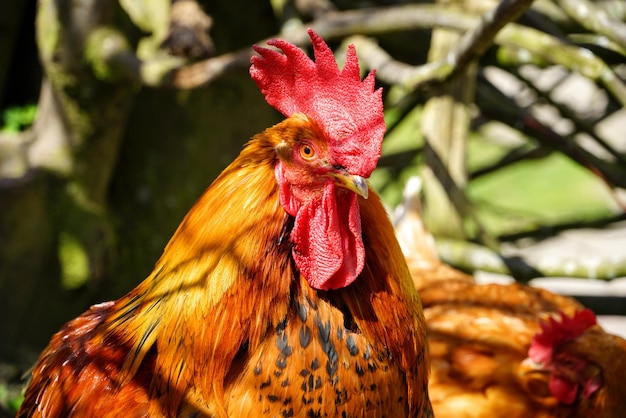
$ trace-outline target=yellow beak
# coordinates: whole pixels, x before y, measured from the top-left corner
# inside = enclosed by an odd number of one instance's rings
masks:
[[[345,171],[341,171],[339,172],[331,173],[331,175],[335,180],[336,185],[352,191],[366,199],[368,198],[368,191],[369,193],[368,185],[366,181],[363,177],[356,175],[352,175]]]

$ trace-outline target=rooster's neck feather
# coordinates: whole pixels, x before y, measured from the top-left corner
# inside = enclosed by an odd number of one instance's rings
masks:
[[[158,354],[154,368],[165,374],[163,382],[180,386],[181,394],[191,385],[207,386],[199,389],[204,393],[221,392],[221,383],[240,347],[245,344],[252,350],[264,337],[266,332],[285,318],[289,303],[290,288],[294,274],[290,255],[292,246],[285,236],[293,220],[280,207],[274,171],[275,155],[270,138],[260,135],[249,143],[238,157],[214,182],[191,209],[167,245],[152,274],[130,293],[116,302],[116,311],[103,326],[117,339],[123,339],[131,348],[122,369],[127,375],[120,380],[132,379],[154,345]],[[210,381],[194,375],[195,371],[188,366],[199,362],[207,367],[203,373],[213,377]],[[161,339],[161,335],[178,335],[180,339]],[[124,329],[124,335],[117,335],[117,329]],[[124,328],[117,327],[123,322]]]

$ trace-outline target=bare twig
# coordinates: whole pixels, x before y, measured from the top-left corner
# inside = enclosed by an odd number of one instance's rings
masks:
[[[453,7],[429,4],[414,4],[390,7],[327,13],[308,25],[326,39],[337,39],[357,33],[370,35],[414,29],[440,27],[466,32],[464,39],[445,61],[429,63],[422,67],[410,67],[403,63],[393,61],[389,55],[374,44],[360,40],[361,47],[360,56],[372,68],[379,68],[381,79],[413,89],[418,88],[427,83],[444,81],[463,69],[466,64],[481,55],[492,42],[525,50],[548,63],[560,64],[573,71],[578,71],[593,80],[601,82],[622,104],[626,106],[626,86],[604,62],[588,50],[569,45],[555,37],[536,30],[511,23],[504,25],[514,19],[527,7],[530,0],[509,0],[488,13],[480,25],[480,17],[473,16]],[[140,61],[129,51],[108,56],[106,62],[119,68],[118,73],[147,85],[188,89],[196,88],[207,84],[231,70],[247,68],[253,52],[252,48],[246,48],[185,66],[166,58],[158,57],[148,61]],[[297,45],[305,46],[308,42],[305,26],[290,29],[273,37],[281,37]]]
[[[395,84],[403,84],[411,91],[427,81],[444,81],[465,69],[469,62],[478,58],[491,46],[497,34],[505,25],[518,18],[531,4],[533,0],[505,0],[482,17],[480,21],[473,19],[472,30],[467,31],[456,48],[447,57],[445,61],[432,62],[419,67],[414,67],[395,61],[384,51],[371,41],[361,38],[355,40],[361,45],[359,49],[372,68],[376,68],[382,78]],[[401,21],[406,24],[412,21],[413,17],[405,9]]]
[[[609,15],[604,9],[587,0],[559,0],[558,2],[565,12],[581,25],[590,31],[604,35],[615,42],[619,44],[622,48],[626,48],[626,24]]]
[[[540,98],[553,107],[565,118],[569,119],[574,124],[576,131],[585,133],[595,142],[607,152],[620,164],[626,167],[626,158],[605,140],[600,137],[595,131],[592,123],[584,120],[576,116],[574,111],[565,103],[560,103],[552,99],[552,97],[547,93],[538,88],[526,77],[518,71],[513,68],[512,73]]]
[[[622,0],[599,0],[595,2],[596,6],[601,8],[607,12],[612,18],[617,19],[622,21],[626,19],[626,3]]]
[[[509,126],[514,126],[522,133],[534,138],[546,148],[553,149],[562,153],[591,172],[604,182],[612,190],[618,187],[626,187],[624,170],[619,163],[612,164],[597,157],[578,145],[573,139],[571,135],[561,136],[552,129],[539,121],[527,110],[521,109],[487,80],[483,80],[481,88],[477,93],[477,98],[481,103],[481,107],[483,114],[492,119],[497,120]],[[615,202],[624,208],[624,205],[614,193]]]
[[[473,171],[469,173],[469,178],[473,180],[485,175],[495,172],[518,162],[544,158],[554,151],[541,146],[531,147],[529,149],[528,145],[523,145],[513,149],[493,164]]]
[[[393,59],[385,50],[379,47],[375,39],[357,35],[346,38],[346,42],[353,44],[358,51],[360,60],[364,61],[368,68],[375,68],[377,72],[377,77],[388,84],[404,86],[408,80],[413,80],[420,79],[427,80],[431,79],[443,65],[440,61],[417,66],[410,65]]]
[[[332,38],[338,38],[357,33],[365,35],[372,35],[393,32],[399,32],[414,29],[429,29],[435,27],[447,28],[464,32],[474,27],[477,22],[477,16],[469,14],[464,10],[452,6],[432,4],[407,4],[409,5],[394,6],[356,10],[327,14],[321,19],[311,22],[310,26],[322,36]]]
[[[325,39],[336,39],[359,33],[368,35],[439,26],[461,31],[469,30],[478,22],[478,18],[467,14],[456,8],[425,4],[411,4],[407,5],[340,12],[331,12],[324,14],[322,18],[315,20],[308,25]],[[250,47],[173,70],[170,75],[162,80],[162,85],[171,87],[189,89],[199,87],[209,83],[230,70],[247,68],[253,51]],[[297,28],[290,27],[288,31],[271,37],[272,38],[280,37],[299,46],[305,46],[309,43],[305,26]],[[264,39],[257,42],[261,44],[268,40]]]
[[[488,48],[493,45],[495,37],[504,26],[515,20],[529,7],[533,0],[503,0],[493,9],[483,15],[480,24],[470,31],[466,33],[460,41],[457,47],[449,56],[447,60],[453,72],[458,71],[463,68],[471,61],[483,55]]]
[[[622,105],[626,106],[626,86],[605,62],[589,50],[568,44],[554,37],[534,29],[513,24],[509,24],[499,33],[496,41],[502,45],[517,48],[526,54],[531,53],[535,60],[539,59],[545,63],[561,65],[573,72],[579,72],[586,77],[602,84]]]
[[[510,23],[495,36],[495,43],[530,52],[535,59],[547,63],[562,65],[571,71],[577,71],[590,78],[603,84],[619,102],[626,106],[626,86],[607,64],[588,50],[571,45],[555,37],[534,29]],[[412,66],[395,60],[373,41],[363,37],[355,37],[351,38],[359,50],[360,58],[371,68],[377,68],[379,79],[392,84],[402,86],[409,90],[417,89],[423,85],[434,81],[441,82],[446,80],[464,67],[475,54],[480,54],[492,30],[482,32],[477,29],[469,34],[463,39],[477,39],[480,46],[475,49],[468,43],[461,43],[446,61],[428,63],[421,66]],[[404,17],[405,23],[411,19],[408,8]],[[460,20],[456,22],[465,25],[466,20]],[[477,34],[485,32],[484,38]],[[522,7],[516,3],[515,7]]]
[[[253,54],[253,49],[248,47],[235,52],[228,53],[193,64],[173,70],[166,78],[162,79],[162,86],[186,89],[196,88],[210,83],[230,71],[236,69],[243,69],[248,67],[250,62],[250,58]]]
[[[610,228],[611,224],[616,224],[616,227],[619,228],[619,224],[626,220],[626,212],[621,212],[616,214],[596,219],[590,219],[571,221],[548,225],[535,225],[528,229],[522,230],[515,232],[502,234],[497,238],[502,242],[512,242],[524,239],[543,240],[557,235],[565,231],[584,228],[605,229]]]
[[[510,275],[524,282],[537,277],[558,277],[589,278],[607,280],[626,275],[626,258],[617,259],[597,257],[591,257],[579,259],[558,260],[550,259],[540,260],[534,263],[519,256],[504,256],[485,247],[464,241],[437,239],[437,248],[440,256],[446,262],[467,271],[473,271],[480,270],[493,273]]]

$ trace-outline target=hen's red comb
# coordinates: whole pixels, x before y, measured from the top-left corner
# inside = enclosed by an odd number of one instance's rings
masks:
[[[560,312],[561,320],[560,321],[552,317],[547,321],[540,324],[541,328],[541,332],[534,336],[529,349],[529,358],[536,362],[545,363],[551,359],[554,348],[568,341],[574,340],[585,332],[589,328],[597,323],[595,314],[589,309],[584,309],[574,313],[572,317]]]
[[[374,169],[380,156],[382,140],[386,129],[383,117],[382,89],[374,90],[375,78],[374,70],[361,82],[359,65],[354,46],[349,45],[343,70],[339,69],[331,50],[321,37],[309,28],[308,32],[314,48],[315,63],[297,46],[280,39],[270,40],[268,44],[279,49],[284,53],[254,45],[255,50],[260,56],[252,56],[250,73],[264,95],[267,102],[286,116],[302,113],[315,120],[325,131],[337,163],[345,167],[350,173],[368,177]]]

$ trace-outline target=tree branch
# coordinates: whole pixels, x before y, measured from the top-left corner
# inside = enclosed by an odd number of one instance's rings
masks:
[[[602,138],[595,132],[594,123],[577,117],[574,110],[566,103],[561,103],[554,100],[549,93],[542,90],[536,86],[526,77],[515,69],[511,72],[530,89],[542,100],[557,110],[562,117],[571,121],[575,128],[575,132],[581,132],[587,134],[589,138],[601,147],[614,158],[619,165],[626,167],[626,157],[617,150],[606,140]]]
[[[619,44],[622,48],[626,48],[626,24],[609,15],[605,10],[586,0],[558,0],[558,2],[565,12],[573,19],[589,31],[601,34]]]
[[[437,249],[442,259],[447,263],[467,271],[473,271],[480,270],[493,273],[510,275],[523,282],[539,277],[559,277],[588,278],[607,280],[626,275],[626,258],[621,258],[616,260],[612,258],[592,257],[565,260],[548,258],[534,262],[530,261],[518,256],[506,256],[479,245],[464,241],[459,241],[436,239]]]
[[[483,55],[488,48],[493,44],[496,36],[504,26],[517,19],[531,4],[533,0],[502,0],[497,6],[486,13],[482,16],[481,21],[475,28],[467,32],[460,41],[457,47],[449,56],[447,60],[452,72],[448,77],[466,67],[469,62],[478,58]]]
[[[357,40],[361,47],[360,55],[370,68],[378,68],[381,79],[414,90],[427,83],[445,81],[466,67],[467,63],[481,56],[493,42],[526,50],[546,62],[563,65],[572,71],[577,70],[593,80],[601,82],[622,104],[626,105],[626,86],[604,62],[590,52],[567,44],[555,37],[527,27],[509,23],[517,18],[530,4],[531,0],[506,0],[480,18],[454,7],[431,4],[416,4],[325,13],[307,25],[326,39],[337,39],[357,33],[371,35],[415,29],[442,27],[466,33],[459,45],[444,61],[429,63],[420,67],[413,67],[406,64],[393,61],[386,52],[361,38]],[[170,57],[156,56],[148,60],[141,61],[129,51],[120,49],[118,53],[104,52],[108,55],[100,60],[92,56],[93,62],[107,63],[116,69],[114,73],[150,86],[190,89],[206,85],[229,71],[247,69],[253,51],[250,47],[184,66]],[[280,37],[299,46],[307,46],[308,39],[304,25],[295,27],[290,24],[289,29],[271,38]],[[113,39],[117,45],[122,45],[118,39]]]
[[[591,79],[604,85],[622,105],[626,106],[626,86],[608,65],[589,50],[568,44],[557,38],[534,29],[512,23],[503,28],[496,36],[495,42],[505,46],[506,59],[511,59],[516,52],[521,56],[524,50],[525,62],[532,62],[539,65],[556,64],[563,66],[572,72],[579,72]],[[449,58],[444,61],[429,63],[419,66],[412,66],[396,61],[373,41],[365,38],[352,38],[359,48],[359,57],[371,68],[379,68],[378,75],[381,80],[392,84],[399,85],[408,90],[414,90],[426,84],[436,82],[443,82],[464,68]],[[460,45],[451,55],[464,54]]]
[[[307,25],[325,39],[337,39],[357,33],[370,35],[422,28],[426,29],[437,26],[462,31],[470,30],[477,22],[479,18],[467,14],[457,8],[443,6],[423,4],[412,4],[408,5],[339,12],[331,12],[326,14]],[[211,82],[228,71],[235,69],[244,69],[248,67],[250,58],[254,52],[251,47],[243,49],[189,65],[172,71],[162,82],[163,86],[186,89],[196,88]],[[296,45],[304,47],[309,43],[305,25],[297,28],[290,27],[289,30],[258,42],[260,45],[273,38],[280,37]]]
[[[516,49],[534,63],[539,65],[548,63],[561,65],[572,72],[578,72],[586,77],[602,84],[622,105],[626,106],[626,86],[615,73],[604,61],[587,49],[566,43],[561,40],[534,29],[514,24],[510,24],[501,31],[496,38],[496,42],[504,46],[514,48],[513,51],[507,51],[514,53]]]
[[[626,187],[624,170],[619,163],[611,163],[597,157],[582,147],[578,145],[571,134],[563,136],[557,133],[550,127],[537,120],[530,111],[517,107],[510,97],[505,95],[487,80],[483,80],[481,87],[477,94],[483,114],[492,119],[497,120],[509,126],[515,126],[517,130],[535,139],[543,146],[560,152],[591,172],[604,182],[609,188]],[[617,204],[623,207],[624,203],[615,195]]]

